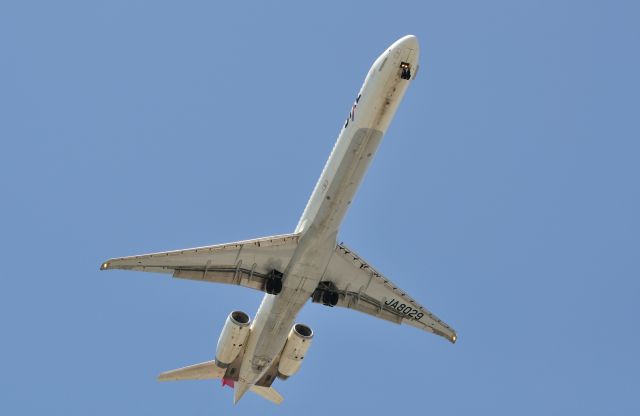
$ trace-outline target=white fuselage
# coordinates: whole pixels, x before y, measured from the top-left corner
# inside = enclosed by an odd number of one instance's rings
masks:
[[[277,295],[265,295],[253,321],[249,338],[240,369],[239,382],[253,384],[269,369],[283,349],[289,332],[299,311],[308,300],[320,282],[331,256],[335,249],[338,229],[386,130],[411,80],[401,79],[401,62],[409,63],[414,75],[418,68],[419,50],[417,39],[413,36],[406,36],[391,45],[374,63],[369,71],[341,132],[297,226],[295,232],[301,235],[298,246],[284,273],[282,291]]]

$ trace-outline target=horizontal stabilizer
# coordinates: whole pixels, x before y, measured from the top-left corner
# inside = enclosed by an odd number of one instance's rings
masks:
[[[158,378],[159,381],[193,380],[214,379],[219,379],[224,376],[225,370],[217,366],[214,361],[208,361],[202,363],[189,366],[182,368],[161,373]]]
[[[253,385],[250,389],[251,391],[268,400],[276,404],[280,404],[283,400],[283,396],[278,393],[273,387],[265,387]]]
[[[224,380],[225,369],[218,367],[213,360],[161,373],[158,377],[159,381],[195,380],[214,379],[223,379],[223,386],[226,384],[235,388],[234,397],[234,402],[237,402],[242,395],[246,390],[246,388],[242,388],[244,383],[235,383],[230,380]],[[274,388],[252,385],[247,387],[250,391],[276,404],[280,404],[284,399]]]

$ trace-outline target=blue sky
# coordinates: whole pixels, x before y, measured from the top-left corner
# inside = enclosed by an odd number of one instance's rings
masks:
[[[0,258],[3,264],[0,297],[0,413],[5,414],[319,414],[355,412],[373,414],[637,414],[640,410],[640,333],[640,248],[639,5],[633,1],[341,2],[303,2],[7,1],[0,3]],[[101,260],[111,257],[225,242],[292,231],[370,64],[393,41],[409,32],[418,36],[422,49],[420,73],[408,92],[343,225],[339,238],[459,331],[456,346],[409,327],[400,327],[350,311],[307,305],[298,318],[313,327],[316,337],[299,375],[276,385],[286,399],[280,408],[249,394],[234,409],[231,390],[213,382],[156,383],[155,376],[162,371],[213,358],[217,338],[228,312],[238,308],[254,315],[262,294],[240,288],[173,280],[163,275],[97,271]]]

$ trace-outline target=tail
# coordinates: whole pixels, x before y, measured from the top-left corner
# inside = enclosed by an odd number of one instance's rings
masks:
[[[236,382],[232,384],[224,382],[224,377],[226,370],[217,366],[213,360],[205,362],[178,369],[165,372],[159,375],[158,380],[161,381],[187,380],[216,379],[223,379],[223,387],[225,384],[234,387],[234,404],[238,402],[247,391],[251,391],[268,400],[276,404],[280,404],[284,399],[274,388],[252,385],[246,383]]]
[[[250,384],[240,382],[236,382],[234,386],[234,404],[238,404],[237,403],[251,386]]]
[[[236,382],[234,384],[234,404],[236,404],[243,396],[247,391],[251,391],[264,398],[276,404],[280,404],[283,400],[283,397],[273,388],[247,384],[248,383]]]
[[[283,396],[276,391],[273,387],[265,387],[253,385],[250,388],[251,391],[268,400],[276,404],[280,404],[284,400]]]

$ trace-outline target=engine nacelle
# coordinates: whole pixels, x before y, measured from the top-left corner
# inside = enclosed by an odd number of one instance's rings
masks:
[[[244,311],[234,311],[229,314],[217,343],[215,362],[220,368],[226,368],[235,360],[242,349],[248,337],[250,330],[250,318]]]
[[[294,325],[289,334],[280,358],[280,361],[278,365],[278,377],[285,379],[295,374],[299,369],[309,347],[313,336],[313,332],[310,327],[303,324],[298,323]]]

